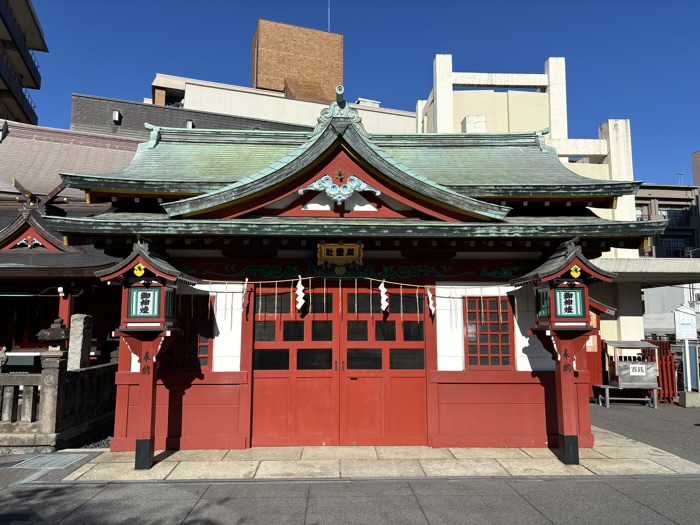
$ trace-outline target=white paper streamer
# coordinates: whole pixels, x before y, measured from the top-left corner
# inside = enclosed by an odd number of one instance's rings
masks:
[[[298,311],[301,311],[305,303],[304,292],[304,286],[303,286],[301,277],[299,274],[298,279],[299,279],[296,286],[296,307]]]
[[[242,301],[241,306],[243,310],[245,307],[245,303],[247,295],[248,278],[246,277],[243,289],[242,297]]]
[[[380,304],[382,311],[386,311],[388,309],[389,305],[389,301],[386,286],[385,288],[385,283],[386,282],[382,281],[379,286],[378,288],[380,291],[381,295],[380,300]]]
[[[433,296],[430,289],[428,288],[427,287],[428,304],[431,315],[434,316],[435,314],[435,306]]]

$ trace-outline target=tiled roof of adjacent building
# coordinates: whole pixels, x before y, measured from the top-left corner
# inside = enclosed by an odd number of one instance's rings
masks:
[[[110,173],[125,167],[131,162],[138,144],[137,140],[102,136],[85,133],[41,127],[9,121],[0,120],[0,159],[2,159],[2,170],[0,174],[0,199],[7,198],[13,199],[17,192],[11,183],[11,178],[15,178],[36,195],[46,195],[61,183],[60,172],[70,171],[97,173]],[[68,188],[60,194],[67,197],[83,199],[83,192],[74,188]]]

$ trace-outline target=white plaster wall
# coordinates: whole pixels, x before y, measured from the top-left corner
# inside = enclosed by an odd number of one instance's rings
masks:
[[[206,294],[215,299],[213,312],[214,330],[214,340],[212,352],[212,372],[235,372],[240,371],[242,340],[241,336],[242,330],[243,284],[199,284],[193,288],[188,286],[180,285],[177,292],[182,295],[195,294]],[[134,364],[132,359],[132,372]]]
[[[554,370],[554,362],[550,354],[542,345],[536,336],[529,335],[529,331],[534,327],[536,318],[536,303],[533,289],[529,287],[521,287],[513,292],[515,298],[517,314],[515,318],[517,371],[549,371]]]
[[[215,323],[214,328],[215,340],[214,338],[212,370],[216,372],[240,372],[241,364],[243,310],[243,284],[232,284],[230,285],[220,285],[212,286],[212,293],[215,297],[214,318]]]
[[[527,334],[534,324],[535,310],[534,295],[529,298],[522,289],[516,290],[510,285],[496,286],[489,284],[444,284],[436,287],[436,298],[437,358],[439,371],[465,371],[464,326],[464,297],[490,297],[505,296],[510,292],[515,293],[516,307],[514,343],[516,364],[517,371],[553,370],[553,362],[549,355],[536,338]]]

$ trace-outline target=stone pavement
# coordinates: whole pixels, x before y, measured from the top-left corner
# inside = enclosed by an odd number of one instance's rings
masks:
[[[591,414],[593,423],[598,427],[667,451],[687,460],[700,464],[700,409],[687,408],[662,403],[656,411],[639,404],[617,403],[611,405],[609,409],[595,405],[591,405]]]
[[[57,454],[85,454],[84,458],[67,467],[44,471],[21,468],[23,457],[0,457],[0,524],[188,524],[384,524],[585,524],[598,523],[667,525],[697,523],[700,512],[700,466],[671,452],[692,452],[693,446],[679,447],[686,441],[673,439],[675,432],[692,433],[699,429],[692,422],[700,412],[672,412],[673,408],[627,413],[627,406],[600,413],[600,407],[592,407],[595,422],[609,429],[595,428],[596,447],[582,452],[581,466],[565,467],[547,449],[444,449],[381,447],[254,449],[246,451],[197,451],[161,453],[158,464],[149,473],[133,471],[133,455],[95,452],[90,450],[68,451]],[[283,480],[277,477],[331,475],[327,478]],[[347,477],[389,477],[395,479],[352,479]],[[609,431],[616,424],[626,436]],[[233,475],[241,479],[223,481]]]
[[[148,471],[134,471],[134,453],[105,452],[92,456],[62,478],[63,482],[162,481],[303,479],[434,478],[537,476],[569,476],[700,475],[700,465],[659,449],[606,430],[595,429],[596,448],[580,450],[581,465],[563,465],[550,449],[464,448],[439,449],[424,447],[312,447],[256,448],[244,450],[230,450],[161,452],[156,457],[157,463]]]
[[[586,478],[479,478],[452,480],[442,479],[283,482],[277,481],[233,482],[197,482],[25,485],[15,485],[0,492],[0,521],[3,525],[22,524],[101,525],[124,524],[184,524],[191,525],[232,524],[404,525],[421,524],[458,525],[479,524],[548,525],[613,523],[617,525],[645,525],[696,524],[700,513],[700,477],[675,476],[636,478],[617,478],[590,476]]]

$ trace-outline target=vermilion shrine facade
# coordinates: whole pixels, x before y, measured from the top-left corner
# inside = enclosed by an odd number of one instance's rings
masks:
[[[600,181],[583,178],[566,169],[540,133],[438,135],[369,135],[342,96],[321,114],[314,133],[154,128],[128,168],[110,175],[62,174],[65,185],[85,190],[90,203],[112,202],[108,212],[89,217],[46,217],[48,223],[63,234],[66,246],[93,246],[122,261],[97,273],[103,282],[122,291],[117,414],[113,451],[137,450],[137,465],[149,466],[154,448],[204,449],[302,445],[386,445],[560,447],[566,462],[577,462],[579,447],[593,446],[588,405],[591,360],[600,359],[586,345],[598,336],[596,319],[608,309],[591,298],[588,287],[603,286],[615,279],[588,261],[613,247],[637,247],[644,237],[662,231],[664,223],[613,221],[597,217],[589,208],[612,208],[617,197],[636,193],[638,183]]]

